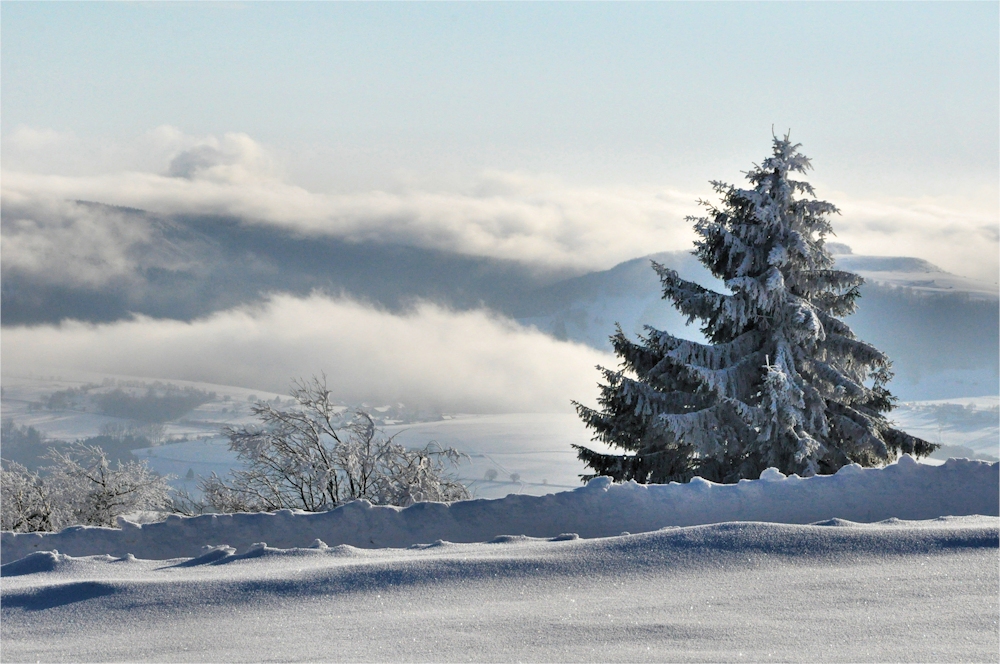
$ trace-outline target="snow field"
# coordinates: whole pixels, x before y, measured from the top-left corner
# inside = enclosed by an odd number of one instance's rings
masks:
[[[478,544],[431,543],[404,549],[366,550],[344,545],[281,550],[259,545],[237,555],[232,548],[214,548],[199,558],[156,561],[102,555],[81,558],[43,551],[2,567],[2,632],[4,661],[733,661],[997,661],[998,565],[998,518],[954,517],[921,522],[891,521],[866,526],[835,519],[824,524],[727,523],[597,539],[502,537]]]

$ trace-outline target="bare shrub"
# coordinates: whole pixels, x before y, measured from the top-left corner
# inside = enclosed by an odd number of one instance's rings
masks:
[[[16,462],[5,460],[0,473],[0,529],[7,531],[24,532],[47,531],[53,530],[52,523],[53,511],[48,489],[37,473]]]
[[[328,510],[351,500],[364,499],[376,504],[405,506],[420,501],[450,501],[469,498],[468,490],[445,471],[462,457],[456,450],[431,444],[421,449],[407,449],[377,429],[371,417],[365,411],[358,411],[349,419],[342,418],[343,408],[333,402],[325,380],[314,378],[310,381],[296,381],[291,392],[292,402],[287,409],[260,400],[250,408],[261,424],[223,429],[230,440],[229,447],[245,465],[245,469],[232,471],[228,482],[214,474],[202,482],[200,488],[208,504],[217,511],[270,511],[287,508],[315,511]]]
[[[171,509],[170,489],[166,479],[152,472],[144,462],[131,461],[112,465],[100,447],[78,443],[63,449],[51,449],[47,458],[53,462],[38,474],[15,462],[6,462],[2,472],[2,497],[0,522],[3,529],[23,532],[57,530],[71,525],[116,526],[118,517],[137,511]]]

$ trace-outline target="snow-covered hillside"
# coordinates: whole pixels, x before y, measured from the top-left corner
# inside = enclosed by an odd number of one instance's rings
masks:
[[[996,299],[998,295],[998,287],[996,283],[989,283],[953,274],[925,260],[911,257],[854,255],[853,253],[835,253],[838,268],[854,272],[862,276],[869,282],[893,287],[906,288],[917,292],[942,294],[951,293],[962,293],[970,297],[985,300]]]
[[[1000,398],[993,396],[902,403],[889,415],[899,426],[908,432],[929,441],[941,444],[941,448],[932,455],[931,459],[946,459],[952,457],[964,457],[995,461],[1000,460]]]
[[[906,458],[882,470],[845,466],[837,475],[804,479],[769,471],[760,479],[722,486],[699,480],[683,485],[613,485],[602,479],[572,491],[452,503],[420,503],[404,509],[354,502],[330,512],[179,516],[143,525],[123,521],[121,529],[73,527],[58,533],[0,534],[0,632],[4,661],[244,661],[277,660],[402,661],[510,661],[927,660],[997,661],[1000,464],[960,460],[929,466]],[[483,492],[552,492],[573,460],[567,441],[586,432],[572,415],[461,417],[389,427],[404,441],[467,445],[476,474],[495,469],[499,477],[476,485]],[[962,423],[994,427],[995,398],[914,407],[912,418],[940,418],[942,436],[970,435]],[[227,466],[226,451],[217,437],[136,450],[156,465],[183,454],[180,465]],[[86,435],[103,414],[31,410],[34,425]],[[233,413],[219,389],[216,403],[199,406],[211,417]],[[170,426],[193,426],[189,417]]]

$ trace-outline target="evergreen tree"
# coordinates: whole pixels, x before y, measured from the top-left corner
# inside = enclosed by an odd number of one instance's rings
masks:
[[[610,340],[623,365],[620,371],[605,369],[598,410],[574,404],[596,439],[628,452],[624,455],[602,454],[577,445],[578,456],[595,472],[583,480],[602,475],[645,483],[686,481],[697,475],[719,483],[758,477],[768,466],[803,476],[833,473],[850,462],[872,467],[892,461],[902,452],[925,456],[938,446],[893,428],[884,416],[896,401],[886,387],[893,374],[888,356],[856,337],[842,319],[855,310],[862,277],[834,268],[834,260],[823,245],[832,230],[828,217],[838,211],[833,204],[815,199],[813,188],[806,182],[789,177],[812,167],[787,136],[774,139],[772,156],[746,174],[752,188],[742,189],[719,182],[711,182],[722,203],[717,207],[703,201],[708,216],[690,219],[699,237],[693,252],[732,293],[718,293],[681,278],[675,271],[653,262],[665,295],[690,322],[700,319],[707,344],[684,340],[649,326],[637,342],[627,339],[620,327]]]

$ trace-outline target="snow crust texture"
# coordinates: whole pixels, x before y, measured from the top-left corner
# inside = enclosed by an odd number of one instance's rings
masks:
[[[0,554],[5,565],[37,552],[57,550],[68,556],[112,555],[158,560],[196,557],[205,553],[204,547],[225,546],[244,553],[260,541],[281,549],[312,546],[318,540],[330,546],[347,545],[360,549],[401,548],[440,540],[452,542],[485,542],[503,534],[548,538],[571,532],[583,538],[610,537],[626,533],[644,533],[670,526],[689,526],[744,520],[804,525],[837,518],[867,524],[893,518],[918,520],[967,515],[1000,516],[1000,464],[952,458],[940,466],[923,465],[904,455],[898,462],[881,469],[864,469],[856,465],[846,466],[834,475],[803,478],[769,469],[760,478],[729,485],[716,484],[698,478],[686,484],[649,485],[613,484],[606,478],[595,479],[581,489],[542,496],[511,495],[501,499],[463,501],[452,503],[419,503],[406,508],[378,507],[360,500],[325,513],[309,513],[286,510],[270,513],[170,517],[164,522],[139,525],[122,520],[120,529],[74,526],[57,533],[1,533]]]
[[[1,631],[4,661],[764,661],[996,661],[1000,584],[997,517],[966,516],[917,522],[896,520],[862,525],[838,519],[821,524],[726,523],[596,539],[500,537],[486,543],[458,544],[439,540],[405,549],[371,550],[313,542],[311,548],[276,549],[260,543],[239,554],[231,547],[209,548],[198,557],[159,561],[105,555],[82,557],[42,551],[3,566]]]

